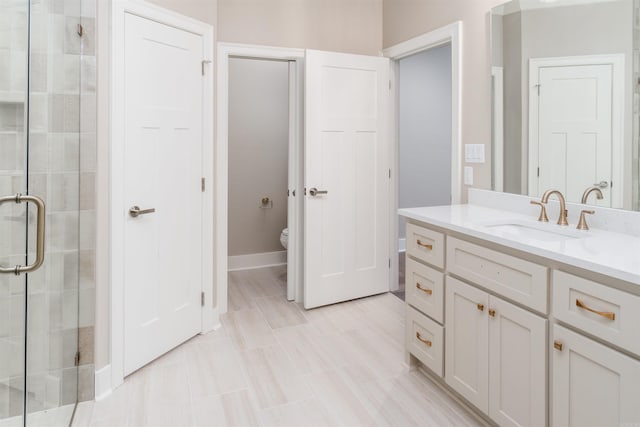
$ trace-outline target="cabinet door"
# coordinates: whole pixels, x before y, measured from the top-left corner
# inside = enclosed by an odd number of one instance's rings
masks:
[[[446,300],[445,361],[445,380],[450,386],[483,412],[488,413],[488,321],[487,317],[488,303],[488,294],[451,277],[446,277]]]
[[[547,320],[495,297],[489,297],[489,316],[489,416],[501,426],[544,426],[547,422],[546,385],[547,371],[546,366]]]
[[[577,427],[604,426],[640,425],[640,362],[563,327],[554,324],[553,336],[555,349],[551,350],[553,354],[553,397],[552,418],[553,426],[573,426]]]

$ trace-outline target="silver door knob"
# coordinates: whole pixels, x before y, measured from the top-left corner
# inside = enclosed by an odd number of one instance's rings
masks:
[[[315,197],[315,196],[319,195],[328,194],[328,191],[320,190],[314,187],[309,190],[310,195]]]
[[[155,212],[155,208],[143,209],[145,210],[142,209],[138,206],[134,206],[129,209],[129,213],[131,217],[135,218],[141,215],[143,215],[150,214]]]
[[[601,181],[601,182],[593,184],[593,186],[598,187],[598,188],[603,189],[608,188],[609,184],[608,181]]]

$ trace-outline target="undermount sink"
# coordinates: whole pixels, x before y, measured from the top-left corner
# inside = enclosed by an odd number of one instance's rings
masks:
[[[584,231],[577,230],[553,224],[515,220],[507,220],[505,221],[497,221],[481,223],[477,224],[494,234],[513,239],[524,239],[541,241],[546,242],[558,242],[588,237]]]

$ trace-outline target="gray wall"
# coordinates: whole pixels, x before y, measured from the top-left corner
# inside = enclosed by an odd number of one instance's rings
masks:
[[[503,51],[504,115],[504,150],[503,154],[504,166],[504,180],[503,187],[504,191],[512,193],[520,193],[522,184],[521,180],[522,146],[522,128],[523,106],[522,93],[520,89],[522,73],[528,74],[527,67],[523,68],[522,55],[522,17],[519,12],[504,16],[503,23]]]
[[[229,64],[229,225],[228,252],[230,256],[279,251],[284,250],[279,242],[280,233],[287,223],[288,137],[289,114],[288,95],[288,62],[231,58]],[[260,209],[260,201],[265,196],[274,201],[272,209]]]
[[[446,45],[425,51],[400,60],[399,103],[399,207],[433,206],[450,204],[451,198],[451,45]],[[400,236],[404,238],[404,226],[400,222]]]

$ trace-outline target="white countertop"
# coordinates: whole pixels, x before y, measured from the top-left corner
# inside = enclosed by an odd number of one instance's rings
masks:
[[[575,223],[569,226],[560,226],[555,224],[556,217],[549,215],[550,223],[540,223],[536,221],[537,217],[510,211],[494,209],[477,205],[461,205],[400,209],[398,212],[401,216],[474,237],[580,268],[613,277],[640,286],[640,237],[632,235],[597,229],[583,231],[575,229]],[[514,223],[571,236],[565,240],[555,241],[525,237],[503,232],[490,226],[500,223]]]

